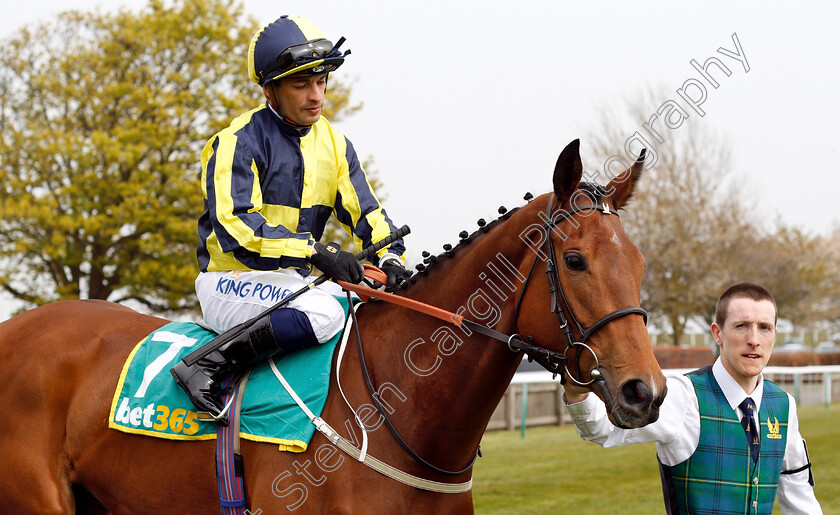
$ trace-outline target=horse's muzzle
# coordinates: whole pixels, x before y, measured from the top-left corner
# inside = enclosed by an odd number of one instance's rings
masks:
[[[598,381],[590,387],[603,398],[610,421],[617,427],[627,429],[645,426],[658,420],[660,407],[665,398],[667,387],[662,390],[658,395],[654,396],[652,388],[646,382],[636,379],[627,381],[618,388],[617,395],[613,395],[605,381]]]

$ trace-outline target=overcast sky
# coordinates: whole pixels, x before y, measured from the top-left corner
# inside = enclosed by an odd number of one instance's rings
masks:
[[[416,264],[421,250],[441,251],[441,245],[456,240],[460,229],[473,230],[477,218],[495,219],[497,206],[518,207],[525,192],[542,193],[550,189],[553,166],[559,152],[570,141],[591,131],[603,105],[618,105],[654,86],[664,96],[650,105],[650,116],[669,101],[681,105],[692,119],[728,141],[734,153],[734,172],[743,179],[745,197],[758,197],[760,217],[802,227],[816,234],[826,234],[840,222],[840,210],[835,199],[840,180],[838,161],[840,79],[837,70],[839,7],[826,1],[811,7],[792,2],[770,5],[766,2],[563,2],[550,0],[382,2],[363,0],[288,2],[245,0],[245,11],[264,24],[286,13],[308,17],[334,41],[344,35],[352,53],[337,74],[352,84],[354,101],[364,103],[361,112],[335,125],[349,137],[362,157],[372,157],[383,183],[386,209],[398,225],[409,224],[414,232],[408,239],[410,261]],[[139,3],[116,0],[42,0],[5,9],[0,21],[0,37],[5,38],[25,24],[50,19],[62,9],[108,10]],[[594,155],[584,138],[581,143],[585,169],[599,170],[608,156]],[[727,76],[713,64],[708,69],[716,88],[690,63],[705,64],[710,57],[717,57],[732,74]],[[698,83],[706,89],[702,118],[677,91],[699,98]],[[669,145],[669,129],[663,130],[661,143],[647,137],[653,147]],[[628,139],[647,120],[640,120],[627,128]]]

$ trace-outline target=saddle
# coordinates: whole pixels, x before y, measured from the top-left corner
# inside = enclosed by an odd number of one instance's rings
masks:
[[[109,417],[109,427],[124,432],[174,440],[194,440],[215,439],[217,435],[217,424],[202,420],[187,396],[176,384],[168,371],[170,367],[188,353],[215,338],[217,334],[195,323],[171,322],[150,334],[135,346],[123,367],[114,395]],[[251,370],[241,405],[242,421],[240,431],[240,437],[255,441],[276,443],[282,451],[305,452],[314,430],[293,400],[283,389],[267,363],[261,363]],[[285,355],[275,361],[276,365],[297,392],[306,399],[308,405],[320,413],[326,400],[334,349],[341,338],[340,334],[326,343]],[[336,297],[346,310],[348,300],[343,297]]]

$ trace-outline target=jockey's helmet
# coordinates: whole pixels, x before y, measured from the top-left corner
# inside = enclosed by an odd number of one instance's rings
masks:
[[[250,43],[248,54],[248,69],[250,80],[262,86],[270,81],[294,74],[320,75],[331,72],[340,66],[350,51],[341,52],[338,48],[344,42],[342,37],[335,46],[328,40],[321,30],[305,18],[285,15],[263,27],[255,33]]]

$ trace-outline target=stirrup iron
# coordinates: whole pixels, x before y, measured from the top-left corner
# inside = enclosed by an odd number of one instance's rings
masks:
[[[205,411],[198,411],[196,420],[202,422],[213,422],[219,424],[228,425],[225,423],[228,419],[228,413],[233,403],[235,395],[231,394],[230,398],[222,410],[218,415],[213,415],[212,413]]]

